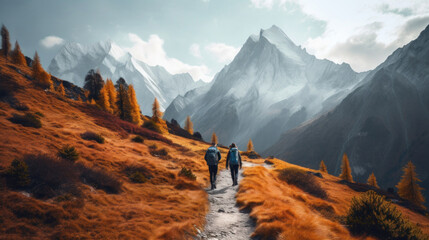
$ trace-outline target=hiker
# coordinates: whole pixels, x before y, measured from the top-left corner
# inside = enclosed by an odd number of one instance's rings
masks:
[[[220,152],[217,147],[217,144],[213,142],[211,146],[207,150],[204,158],[209,168],[210,176],[211,190],[216,189],[216,177],[218,169],[218,164],[221,158],[221,156]]]
[[[229,151],[227,155],[226,165],[226,169],[228,169],[228,165],[230,167],[231,171],[231,175],[233,182],[233,186],[237,185],[238,171],[239,167],[241,170],[242,166],[242,162],[240,153],[235,143],[231,143]]]

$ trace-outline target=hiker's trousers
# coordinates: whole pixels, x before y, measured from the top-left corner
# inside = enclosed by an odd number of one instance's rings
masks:
[[[239,165],[230,165],[231,175],[233,182],[233,183],[237,183],[238,177],[238,175]]]
[[[212,186],[214,185],[216,181],[216,177],[218,170],[218,165],[208,165],[210,174],[210,182]]]

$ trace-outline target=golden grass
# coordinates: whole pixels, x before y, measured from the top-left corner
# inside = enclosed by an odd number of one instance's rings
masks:
[[[54,154],[63,146],[67,144],[76,147],[80,154],[79,162],[89,166],[101,168],[113,174],[123,182],[123,191],[119,194],[107,194],[103,191],[84,185],[83,204],[74,204],[77,199],[57,202],[52,199],[45,201],[27,197],[0,186],[2,198],[13,195],[16,201],[7,200],[9,206],[0,203],[0,238],[25,238],[26,234],[30,234],[36,239],[45,239],[54,236],[64,239],[187,239],[196,233],[196,227],[201,229],[205,222],[205,215],[208,209],[207,195],[202,187],[207,185],[208,173],[202,153],[207,144],[174,136],[166,136],[182,147],[152,140],[145,140],[144,144],[131,142],[132,135],[124,138],[123,133],[115,132],[97,125],[92,117],[81,111],[86,105],[37,88],[32,82],[26,79],[23,75],[31,75],[28,67],[15,66],[22,74],[13,69],[0,57],[0,73],[14,79],[23,89],[16,92],[15,97],[30,108],[30,112],[40,112],[45,115],[41,119],[44,126],[39,129],[29,128],[14,124],[7,120],[14,113],[19,113],[4,102],[0,102],[0,171],[7,168],[13,159],[19,158],[28,153],[43,153]],[[18,216],[11,210],[18,202],[20,208],[46,209],[51,208],[64,212],[58,219],[58,223],[54,226],[47,224],[42,220],[34,217],[29,219]],[[138,184],[131,182],[125,172],[126,167],[134,165],[147,169],[152,176],[146,183]],[[104,144],[83,140],[80,134],[88,130],[100,133],[106,140]],[[150,154],[149,149],[150,144],[155,144],[160,148],[165,148],[172,158],[164,160]],[[197,177],[197,181],[190,181],[177,175],[181,168],[187,166]]]

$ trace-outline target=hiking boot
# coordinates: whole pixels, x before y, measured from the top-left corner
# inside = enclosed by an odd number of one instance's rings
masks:
[[[216,189],[216,184],[214,184],[214,189]]]
[[[215,188],[214,185],[211,185],[211,190],[213,190]]]

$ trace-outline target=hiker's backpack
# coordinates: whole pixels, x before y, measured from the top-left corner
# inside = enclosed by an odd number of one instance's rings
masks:
[[[239,153],[237,148],[231,148],[230,150],[229,159],[230,165],[238,165],[239,155],[238,155]]]
[[[208,165],[217,165],[217,160],[218,162],[217,155],[217,151],[218,151],[216,147],[209,147],[207,151],[206,160]]]

